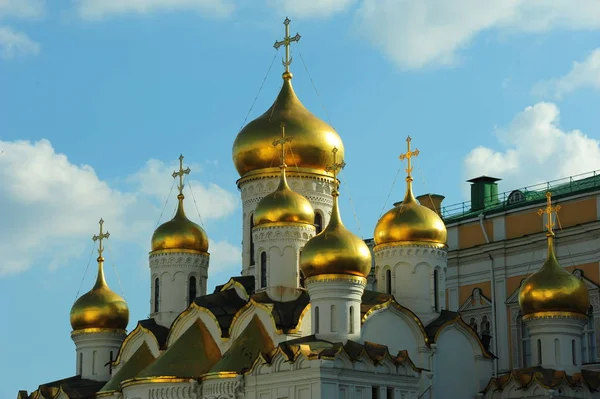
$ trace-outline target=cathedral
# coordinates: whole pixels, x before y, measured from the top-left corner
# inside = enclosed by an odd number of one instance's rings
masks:
[[[180,155],[180,168],[172,174],[178,182],[177,208],[173,219],[159,226],[152,235],[149,257],[150,318],[138,321],[128,333],[129,311],[125,300],[109,288],[104,276],[103,241],[110,237],[102,219],[94,240],[98,245],[97,278],[93,288],[76,300],[70,312],[71,336],[75,346],[74,376],[40,385],[34,392],[18,391],[17,399],[323,399],[566,398],[600,398],[600,373],[583,368],[579,354],[590,301],[584,281],[561,267],[555,254],[552,194],[547,193],[546,218],[547,257],[542,266],[519,285],[518,304],[533,347],[532,365],[500,374],[494,365],[499,357],[488,336],[481,335],[456,312],[447,309],[448,232],[442,216],[413,195],[412,159],[419,153],[407,138],[407,152],[399,157],[407,163],[405,197],[377,221],[371,246],[344,227],[338,201],[341,192],[338,173],[344,166],[345,148],[339,133],[304,107],[292,88],[290,46],[301,38],[289,34],[289,19],[285,19],[285,38],[274,47],[286,47],[281,90],[269,109],[240,130],[233,144],[232,159],[240,177],[237,181],[243,208],[242,273],[207,293],[207,282],[211,266],[208,233],[185,214],[184,179],[190,172]]]

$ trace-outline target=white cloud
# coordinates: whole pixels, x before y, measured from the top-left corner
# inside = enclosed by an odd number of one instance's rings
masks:
[[[509,190],[588,172],[600,169],[600,141],[590,138],[578,130],[564,131],[559,126],[559,108],[553,103],[541,102],[526,108],[516,116],[506,129],[496,129],[496,135],[503,150],[498,151],[484,147],[477,147],[468,154],[464,161],[465,177],[470,178],[485,175],[502,178],[503,191]]]
[[[26,18],[31,19],[40,17],[44,14],[45,8],[45,0],[0,0],[0,18],[11,17]]]
[[[0,252],[4,255],[0,266],[0,276],[18,273],[36,265],[40,267],[55,267],[91,249],[91,237],[95,233],[101,216],[106,222],[106,228],[111,234],[111,241],[116,240],[137,243],[147,247],[159,211],[152,193],[145,191],[118,191],[99,178],[89,165],[73,165],[64,154],[58,154],[46,139],[34,143],[27,141],[0,141],[0,183],[3,187],[0,192]],[[234,195],[214,185],[204,188],[201,183],[196,183],[204,197],[198,204],[211,203],[211,213],[206,215],[206,219],[224,217],[235,209],[228,200]],[[223,242],[217,242],[211,251],[216,258],[227,264],[233,262],[230,248]],[[152,175],[152,169],[148,165],[126,180],[141,187],[148,183],[135,177]],[[158,170],[166,168],[159,161],[153,161],[148,164],[158,165]],[[154,184],[160,187],[162,180],[158,177]]]
[[[227,279],[231,276],[240,274],[242,268],[241,261],[242,261],[241,248],[226,241],[216,241],[210,240],[209,246],[210,258],[210,270],[209,275],[213,283],[220,280]]]
[[[583,62],[574,62],[571,70],[564,76],[560,78],[537,83],[533,90],[534,94],[543,95],[549,95],[560,99],[563,95],[568,94],[579,89],[589,87],[600,91],[600,47],[591,52]]]
[[[357,2],[355,0],[328,0],[308,1],[298,0],[300,1],[278,0],[267,0],[270,6],[291,17],[326,17],[340,12],[346,9],[350,6]]]
[[[129,0],[125,1],[121,0],[74,0],[76,5],[76,9],[80,17],[87,20],[97,20],[116,15],[123,14],[148,14],[153,12],[187,10],[192,10],[217,16],[226,16],[232,13],[234,9],[234,0]]]
[[[504,34],[509,33],[538,33],[558,28],[567,29],[600,29],[600,2],[596,0],[578,0],[575,5],[572,0],[428,0],[371,0],[349,1],[296,0],[285,2],[287,8],[296,9],[306,16],[311,14],[316,17],[343,11],[344,9],[354,11],[356,19],[356,30],[382,52],[401,67],[409,69],[427,66],[446,66],[453,65],[460,61],[460,51],[466,47],[482,32],[491,31]],[[279,1],[271,0],[271,4],[280,5]]]
[[[6,60],[14,59],[15,58],[30,55],[37,55],[40,50],[40,45],[31,39],[24,33],[15,31],[9,27],[5,26],[0,26],[0,57]]]

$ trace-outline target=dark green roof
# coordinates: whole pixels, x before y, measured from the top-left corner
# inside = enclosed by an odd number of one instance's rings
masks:
[[[125,380],[133,378],[146,367],[152,363],[155,359],[145,341],[130,358],[123,365],[101,389],[100,392],[111,392],[120,390],[120,383]]]

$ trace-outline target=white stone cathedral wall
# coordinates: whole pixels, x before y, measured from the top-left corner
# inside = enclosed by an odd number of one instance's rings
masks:
[[[193,276],[196,278],[196,296],[206,295],[206,287],[208,275],[209,256],[205,254],[186,252],[160,252],[151,254],[149,258],[151,273],[151,282],[150,315],[155,318],[156,322],[164,326],[169,327],[175,318],[188,307],[189,300],[188,279]],[[155,278],[159,278],[159,311],[155,312]]]
[[[256,268],[255,269],[256,285],[257,289],[265,288],[260,286],[261,280],[260,259],[262,251],[267,253],[267,287],[278,287],[299,288],[299,253],[309,239],[315,236],[315,230],[314,226],[304,225],[271,226],[270,225],[259,226],[254,228],[255,255]]]
[[[99,381],[108,381],[111,375],[108,362],[116,359],[119,349],[126,335],[124,331],[118,331],[110,330],[102,331],[100,330],[96,332],[89,332],[73,333],[72,338],[76,346],[76,375],[80,375],[84,378]]]
[[[250,239],[251,235],[250,220],[259,201],[265,196],[274,191],[277,187],[280,180],[279,174],[274,174],[269,177],[265,177],[242,181],[239,184],[243,208],[243,226],[242,253],[243,275],[254,274],[255,267],[250,267]],[[333,179],[322,177],[304,175],[301,177],[295,175],[290,170],[287,177],[288,183],[291,189],[305,196],[310,202],[314,210],[322,215],[323,219],[323,228],[329,222],[333,199],[331,195]]]
[[[400,304],[414,312],[425,324],[438,314],[440,310],[446,308],[445,278],[447,259],[447,250],[429,246],[425,245],[403,245],[379,247],[374,248],[377,278],[377,287],[379,292],[387,292],[387,270],[391,271],[392,282],[391,286],[393,295]],[[438,273],[438,288],[437,292],[438,302],[438,313],[435,309],[435,298],[434,273],[436,269]]]

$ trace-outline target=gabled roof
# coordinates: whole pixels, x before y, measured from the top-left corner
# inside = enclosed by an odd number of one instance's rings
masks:
[[[229,329],[234,318],[238,311],[246,305],[247,301],[239,297],[236,291],[232,289],[228,289],[228,290],[216,292],[215,293],[199,297],[194,300],[195,304],[201,307],[208,309],[215,317],[221,329],[223,337],[229,337]]]
[[[271,352],[275,349],[274,343],[257,315],[254,315],[246,327],[242,332],[233,342],[229,349],[225,352],[220,360],[210,369],[210,373],[227,373],[227,372],[240,374],[250,369],[259,356],[268,357]]]
[[[183,378],[198,378],[205,373],[218,361],[221,356],[220,350],[204,323],[200,320],[196,320],[174,343],[151,364],[134,377],[137,379],[142,379],[156,377]]]
[[[136,350],[136,351],[111,378],[100,390],[100,394],[105,393],[109,395],[113,392],[120,390],[120,382],[133,378],[145,368],[152,363],[155,359],[153,355],[145,342]]]
[[[472,292],[472,293],[465,301],[458,310],[459,313],[463,312],[467,312],[473,310],[485,309],[486,308],[491,307],[492,303],[491,300],[484,295],[479,287],[475,287]]]
[[[290,333],[296,330],[303,314],[310,302],[310,298],[307,292],[303,291],[297,299],[293,301],[283,302],[272,300],[265,291],[252,295],[252,298],[255,302],[263,304],[271,304],[272,306],[271,314],[276,324],[277,329],[285,333]]]
[[[95,393],[99,391],[105,382],[86,379],[82,379],[80,375],[42,384],[38,388],[39,392],[45,397],[53,398],[61,389],[72,399],[91,399],[95,397]]]
[[[148,318],[150,319],[139,320],[137,324],[146,329],[152,333],[155,337],[159,345],[159,348],[164,348],[166,344],[169,332],[169,328],[165,327],[161,325],[157,324],[154,318]]]
[[[251,295],[255,290],[255,277],[250,275],[251,276],[237,276],[231,277],[229,281],[225,284],[221,285],[215,287],[214,294],[230,287],[236,283],[240,284],[245,290],[248,295]]]
[[[587,370],[572,375],[568,375],[562,370],[547,369],[539,366],[529,368],[517,369],[496,378],[492,378],[482,393],[486,393],[490,391],[503,391],[511,382],[515,384],[518,389],[526,390],[533,386],[539,386],[545,389],[549,389],[556,388],[562,385],[567,385],[573,388],[582,387],[586,387],[592,392],[597,392],[600,385],[600,372]]]

